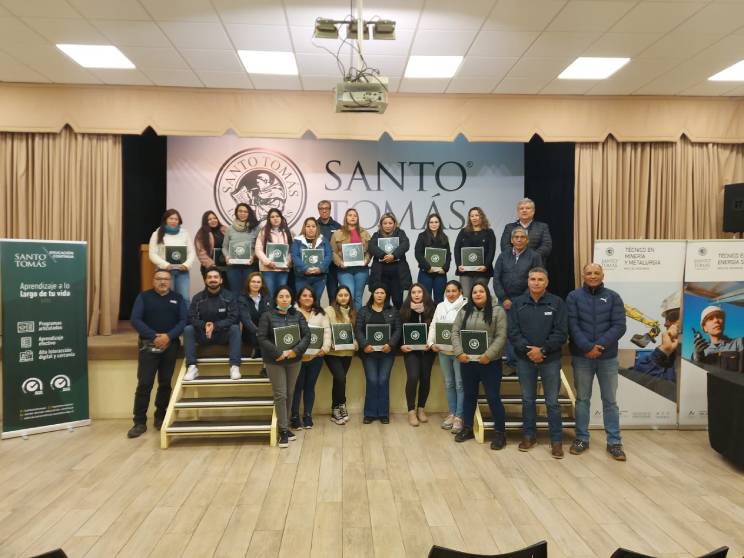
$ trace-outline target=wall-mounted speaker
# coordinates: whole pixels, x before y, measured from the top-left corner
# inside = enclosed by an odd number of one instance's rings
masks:
[[[744,183],[737,183],[724,186],[723,230],[725,232],[744,232]]]

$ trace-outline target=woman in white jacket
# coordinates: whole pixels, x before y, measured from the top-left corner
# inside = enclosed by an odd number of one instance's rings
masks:
[[[149,243],[149,259],[157,268],[170,271],[172,278],[173,290],[183,297],[187,305],[190,299],[189,294],[189,271],[195,260],[195,253],[191,237],[187,230],[182,227],[182,219],[180,213],[175,209],[168,209],[162,216],[160,226],[151,235]],[[175,262],[176,254],[181,255],[181,251],[172,251],[171,262],[166,259],[166,247],[184,248],[186,253],[185,261]]]
[[[435,331],[437,322],[452,324],[461,308],[467,303],[467,298],[463,297],[461,284],[456,280],[450,280],[446,285],[444,295],[444,301],[437,305],[430,327],[428,341],[432,351],[439,353],[439,361],[443,376],[449,411],[448,415],[441,424],[442,429],[449,429],[455,434],[461,431],[463,426],[463,412],[464,392],[459,362],[450,348],[445,350],[435,343]]]

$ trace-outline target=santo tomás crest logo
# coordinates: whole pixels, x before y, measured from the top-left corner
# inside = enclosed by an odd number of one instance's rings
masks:
[[[214,196],[217,208],[223,219],[229,223],[233,220],[235,206],[239,203],[246,203],[253,209],[259,222],[265,220],[270,210],[276,208],[282,212],[290,228],[297,223],[304,211],[307,197],[307,188],[304,176],[294,161],[282,153],[268,149],[252,148],[237,152],[226,160],[217,173],[214,184]]]

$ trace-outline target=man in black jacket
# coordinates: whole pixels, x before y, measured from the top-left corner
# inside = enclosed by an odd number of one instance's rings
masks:
[[[324,238],[330,243],[333,232],[341,228],[341,224],[334,220],[331,216],[331,202],[328,200],[321,200],[317,206],[319,215],[318,220],[320,231]],[[338,267],[331,261],[328,270],[326,281],[326,287],[330,305],[335,301],[338,284]]]
[[[513,301],[508,327],[510,340],[513,345],[517,359],[517,371],[522,393],[523,440],[517,448],[521,451],[529,451],[536,443],[536,405],[537,377],[541,378],[547,411],[551,445],[551,455],[558,459],[563,458],[561,409],[558,400],[560,390],[561,348],[568,338],[567,310],[563,300],[547,291],[548,281],[547,271],[542,268],[533,268],[528,274],[528,293],[517,297]]]
[[[530,198],[524,198],[517,203],[517,221],[506,225],[501,237],[500,244],[502,253],[510,248],[511,233],[512,229],[519,226],[528,231],[529,241],[529,247],[536,251],[540,255],[543,265],[546,265],[552,249],[552,240],[548,225],[545,223],[534,220],[535,210],[535,204]]]
[[[189,323],[184,330],[184,346],[185,360],[188,367],[184,380],[191,381],[198,377],[196,345],[208,345],[212,344],[229,345],[230,378],[234,380],[240,379],[241,347],[241,335],[239,325],[239,313],[237,301],[231,292],[222,288],[222,278],[218,269],[214,266],[207,269],[204,278],[206,289],[196,294],[192,299],[189,311]]]
[[[156,372],[158,377],[158,386],[155,403],[154,427],[159,430],[164,419],[171,393],[171,382],[179,346],[179,338],[186,324],[187,318],[187,306],[181,295],[171,290],[171,273],[160,269],[153,274],[153,289],[140,293],[135,300],[131,315],[131,324],[139,334],[139,350],[137,376],[138,381],[134,401],[134,425],[127,433],[128,438],[135,438],[146,432],[146,416]]]

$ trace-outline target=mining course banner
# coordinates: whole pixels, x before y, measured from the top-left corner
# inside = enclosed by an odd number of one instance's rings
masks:
[[[3,410],[2,439],[90,424],[88,393],[86,296],[86,260],[87,244],[82,242],[0,239],[0,286],[2,306],[2,368]]]

